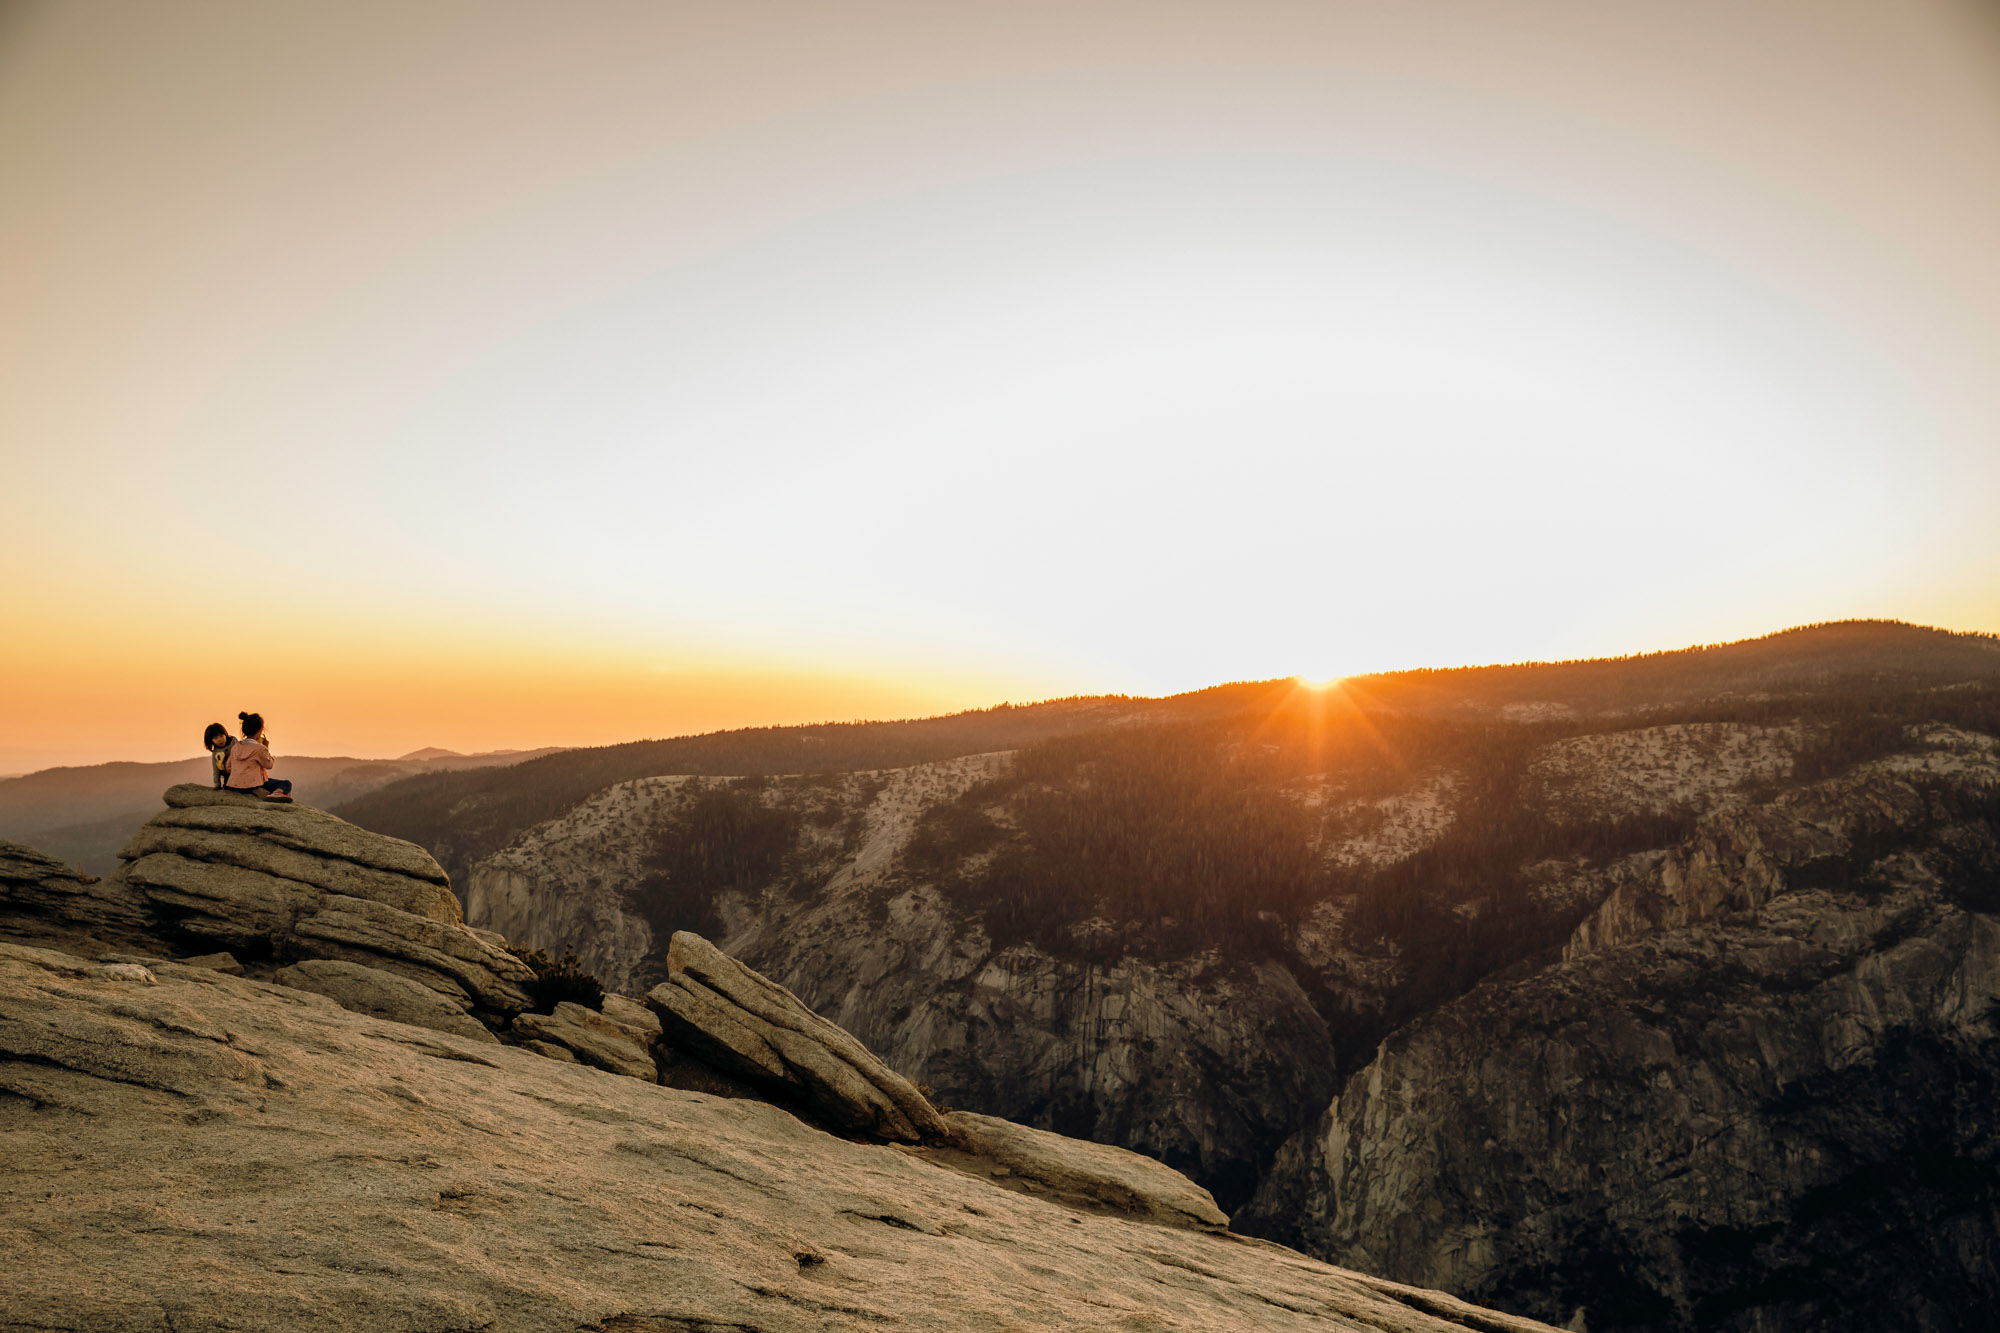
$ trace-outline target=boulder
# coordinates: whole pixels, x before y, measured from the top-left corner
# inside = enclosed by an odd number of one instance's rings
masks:
[[[215,830],[253,832],[273,842],[321,857],[342,859],[356,865],[429,882],[449,892],[449,876],[430,854],[416,844],[367,830],[303,803],[281,804],[188,783],[169,788],[163,797],[171,812],[154,818],[153,823]],[[459,919],[454,907],[450,919]]]
[[[673,934],[668,953],[668,980],[650,991],[645,1002],[659,1018],[665,1040],[723,1072],[783,1098],[800,1101],[832,1126],[844,1131],[900,1142],[944,1142],[950,1137],[943,1120],[915,1086],[891,1070],[848,1032],[810,1011],[792,992],[727,956],[701,936],[685,931]]]
[[[603,1016],[617,1023],[657,1037],[663,1032],[659,1018],[640,1001],[612,992],[605,992],[601,1011]]]
[[[943,1117],[952,1141],[937,1153],[944,1163],[991,1179],[1004,1187],[1042,1194],[1068,1206],[1100,1208],[1159,1225],[1214,1231],[1226,1230],[1229,1221],[1208,1192],[1176,1170],[1152,1158],[1114,1146],[1069,1138],[985,1115],[954,1110]]]
[[[374,900],[431,920],[457,924],[456,903],[449,890],[430,882],[300,850],[269,840],[268,836],[251,832],[191,828],[179,823],[151,823],[143,827],[119,854],[128,862],[158,852],[200,862],[230,866],[283,880],[310,884],[326,892]],[[238,813],[232,811],[192,813]]]
[[[464,927],[445,873],[421,847],[360,828],[308,806],[275,804],[191,784],[166,791],[167,808],[146,823],[120,853],[126,862],[105,890],[176,945],[190,941],[228,949],[242,958],[327,959],[378,969],[427,987],[453,1012],[475,1007],[502,1017],[528,1008],[531,970],[488,934]]]
[[[613,1073],[653,1081],[659,1079],[653,1049],[658,1024],[655,1019],[653,1033],[615,1021],[609,1016],[573,1002],[559,1002],[551,1014],[522,1013],[515,1016],[512,1029],[525,1039],[559,1046],[571,1052],[580,1063]]]
[[[192,860],[229,865],[287,880],[309,884],[325,892],[370,899],[440,922],[462,925],[462,916],[445,872],[429,854],[414,844],[366,830],[307,805],[276,803],[184,783],[165,792],[167,809],[149,821],[119,855],[129,862],[155,852],[173,853]]]
[[[167,852],[157,852],[129,862],[112,878],[135,889],[140,900],[170,924],[172,932],[223,945],[232,951],[251,950],[288,934],[296,921],[312,913],[323,896],[312,884],[275,877],[229,865],[213,864]]]
[[[286,986],[327,996],[345,1009],[387,1020],[497,1044],[498,1039],[463,1009],[418,982],[380,969],[342,960],[313,959],[278,970],[273,979]],[[202,966],[202,959],[189,959],[187,965]]]

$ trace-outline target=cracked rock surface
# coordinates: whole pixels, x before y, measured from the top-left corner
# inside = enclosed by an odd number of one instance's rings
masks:
[[[1378,1330],[1382,1333],[1525,1333],[1545,1326],[1335,1268],[1267,1243],[1081,1212],[926,1162],[918,1150],[837,1139],[770,1105],[687,1092],[348,1011],[317,994],[181,964],[104,963],[50,949],[0,944],[0,1247],[0,1308],[9,1327],[157,1333],[221,1330],[630,1333],[722,1328],[777,1333],[864,1329]]]
[[[947,1163],[1028,1192],[1043,1193],[1070,1206],[1112,1209],[1124,1215],[1168,1226],[1215,1230],[1227,1229],[1228,1221],[1207,1190],[1158,1161],[1121,1148],[1075,1139],[977,1113],[954,1111],[943,1116],[952,1141],[936,1155]]]
[[[445,872],[420,847],[364,830],[309,806],[276,804],[189,784],[167,789],[164,809],[141,827],[120,854],[126,865],[104,881],[40,868],[17,852],[0,860],[0,926],[16,936],[75,942],[85,932],[101,943],[226,949],[243,959],[336,960],[380,970],[424,986],[461,1011],[479,1009],[501,1017],[529,1008],[530,969],[488,934],[464,927]]]
[[[649,992],[646,1002],[660,1020],[666,1040],[720,1071],[781,1095],[797,1096],[835,1127],[901,1142],[940,1142],[950,1137],[945,1125],[923,1095],[845,1030],[814,1013],[787,989],[726,955],[703,937],[683,930],[672,935],[668,956],[669,979]]]
[[[652,1081],[657,1080],[658,1071],[653,1049],[659,1026],[655,1021],[650,1032],[638,1026],[621,1023],[611,1016],[565,1000],[555,1005],[550,1015],[527,1013],[516,1015],[512,1029],[525,1040],[563,1049],[578,1062],[614,1073]]]
[[[383,970],[340,960],[312,959],[278,970],[272,979],[282,985],[327,996],[343,1008],[395,1022],[449,1033],[492,1044],[499,1044],[490,1031],[460,1008],[420,983]],[[199,965],[199,960],[184,960],[191,965]]]

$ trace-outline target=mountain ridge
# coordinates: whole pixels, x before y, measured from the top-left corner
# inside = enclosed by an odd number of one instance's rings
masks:
[[[620,781],[679,773],[732,776],[884,769],[1012,748],[1065,734],[1154,721],[1194,721],[1256,710],[1298,689],[1294,678],[1224,684],[1164,697],[1086,696],[899,721],[751,728],[605,747],[582,747],[489,774],[431,775],[396,782],[338,807],[355,822],[427,845],[461,883],[477,862],[506,845],[517,833]],[[1822,687],[1830,681],[1960,679],[2000,670],[2000,639],[1887,621],[1841,621],[1789,629],[1759,638],[1623,658],[1416,670],[1350,677],[1339,689],[1368,697],[1376,707],[1430,714],[1503,715],[1510,705],[1553,709],[1560,717],[1683,704],[1710,695],[1795,684]],[[1637,691],[1603,689],[1603,677],[1642,672],[1647,683]]]

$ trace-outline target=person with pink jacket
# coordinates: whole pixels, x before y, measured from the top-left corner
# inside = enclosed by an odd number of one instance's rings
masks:
[[[268,777],[274,761],[264,734],[265,723],[260,714],[239,712],[244,737],[230,742],[227,758],[226,789],[278,802],[291,802],[292,781]]]

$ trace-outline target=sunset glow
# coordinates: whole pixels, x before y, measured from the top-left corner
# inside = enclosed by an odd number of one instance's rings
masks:
[[[1076,693],[1164,693],[1233,680],[1659,650],[1855,615],[2000,629],[2000,34],[1971,4],[1323,4],[1225,6],[496,4],[21,6],[0,12],[0,608],[0,770],[193,754],[202,723],[257,707],[294,754],[605,743],[745,724],[914,715]]]

